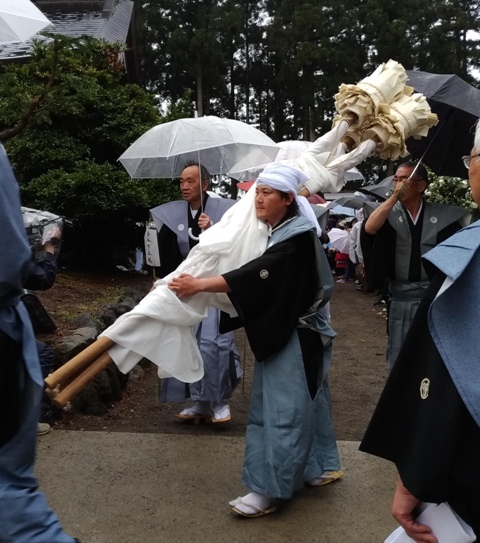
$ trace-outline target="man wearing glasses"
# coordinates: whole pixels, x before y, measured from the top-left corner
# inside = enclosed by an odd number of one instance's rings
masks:
[[[428,285],[428,279],[421,260],[422,255],[469,223],[471,218],[468,211],[459,207],[428,202],[424,198],[424,193],[428,185],[428,173],[421,163],[407,162],[399,166],[394,176],[394,193],[373,211],[364,223],[361,239],[369,290],[380,288],[384,281],[388,281],[389,302],[388,307],[388,333],[387,362],[392,368],[416,310]]]
[[[480,452],[480,368],[478,361],[480,338],[478,331],[478,309],[480,305],[479,271],[480,265],[480,220],[458,232],[424,256],[431,281],[427,291],[419,306],[401,351],[390,374],[360,447],[364,451],[394,462],[399,474],[391,510],[392,514],[412,540],[418,543],[437,543],[441,541],[480,541],[480,476],[478,460]],[[471,156],[463,157],[468,172],[473,200],[480,206],[480,124],[476,124],[474,149]],[[419,517],[425,501],[430,504],[431,517],[426,511]],[[456,519],[449,515],[448,507],[454,511]],[[405,540],[402,535],[394,541]]]
[[[467,169],[469,169],[472,159],[480,156],[480,153],[476,153],[478,154],[471,155],[467,155],[462,157],[463,164],[464,164]]]

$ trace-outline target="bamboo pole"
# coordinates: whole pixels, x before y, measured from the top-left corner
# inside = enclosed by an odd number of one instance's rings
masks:
[[[52,397],[52,401],[58,406],[62,408],[91,381],[102,371],[112,363],[112,359],[107,352],[104,352],[89,366],[80,374],[67,385],[56,395]]]
[[[242,394],[245,393],[245,386],[246,366],[246,347],[247,339],[246,334],[244,329],[243,353],[242,368]]]
[[[49,375],[45,378],[46,387],[52,391],[57,387],[68,381],[91,364],[109,348],[115,343],[112,340],[106,337],[101,337],[54,372]]]

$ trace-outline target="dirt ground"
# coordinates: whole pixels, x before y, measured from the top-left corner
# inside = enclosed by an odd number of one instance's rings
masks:
[[[384,312],[381,306],[373,306],[373,296],[356,290],[352,281],[344,284],[336,283],[331,305],[332,325],[337,334],[334,342],[332,366],[330,372],[333,417],[338,440],[357,440],[361,439],[382,389],[387,375],[387,367],[385,359],[386,331]],[[159,381],[154,367],[148,363],[143,365],[145,372],[142,378],[129,381],[121,401],[111,405],[107,414],[99,417],[65,413],[62,420],[57,423],[58,429],[93,430],[202,435],[220,432],[230,435],[244,435],[248,408],[248,396],[252,373],[253,358],[243,331],[236,331],[236,343],[244,364],[244,380],[236,389],[230,401],[232,421],[224,424],[203,424],[197,425],[178,420],[174,416],[180,409],[178,405],[158,403]],[[152,278],[131,273],[113,272],[98,274],[61,271],[53,289],[40,294],[41,300],[57,325],[57,330],[54,334],[40,337],[47,342],[54,343],[75,329],[75,317],[84,313],[95,313],[106,303],[112,303],[131,285],[143,285],[147,290]]]

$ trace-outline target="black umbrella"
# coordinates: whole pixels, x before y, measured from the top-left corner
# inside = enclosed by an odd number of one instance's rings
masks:
[[[386,200],[388,195],[393,189],[393,176],[389,176],[376,184],[368,185],[361,187],[356,190],[363,193],[374,197],[381,200]]]
[[[341,206],[349,208],[357,209],[361,209],[366,199],[362,197],[350,196],[345,197],[341,197],[336,199],[330,202],[327,207],[330,209],[332,209],[337,206]]]
[[[435,74],[419,71],[407,71],[408,79],[407,84],[426,97],[433,112],[437,114],[439,119],[438,125],[430,129],[427,137],[416,140],[410,138],[407,142],[407,148],[415,159],[423,158],[423,162],[439,175],[457,176],[465,178],[467,173],[461,159],[463,155],[469,154],[473,144],[474,125],[480,116],[480,90],[472,86],[456,75],[448,74]]]
[[[315,204],[310,204],[319,224],[320,228],[321,228],[322,232],[326,232],[327,227],[328,211],[329,211],[327,207]]]

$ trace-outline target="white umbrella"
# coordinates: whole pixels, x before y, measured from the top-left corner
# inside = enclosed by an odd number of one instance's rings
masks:
[[[274,160],[279,148],[270,138],[254,127],[239,121],[211,116],[181,119],[156,126],[149,130],[138,139],[118,158],[132,178],[173,178],[179,176],[188,160],[194,160],[205,166],[211,174],[226,174],[234,169],[241,170]]]
[[[63,218],[57,215],[47,211],[43,211],[34,209],[28,207],[22,206],[21,208],[24,224],[26,228],[33,227],[42,227],[48,224],[59,222],[63,222]]]
[[[38,210],[22,206],[21,208],[23,221],[31,247],[36,251],[43,251],[43,245],[49,240],[53,238],[60,239],[65,220],[60,216],[47,211]],[[55,249],[55,256],[58,256],[60,245],[58,242]]]
[[[34,4],[29,0],[0,0],[0,44],[22,42],[26,40],[47,26],[52,24]]]
[[[313,142],[302,140],[286,140],[277,143],[280,149],[273,162],[279,162],[295,160],[296,159],[313,144]],[[260,165],[255,168],[250,168],[244,171],[238,170],[233,170],[230,172],[230,176],[239,181],[243,181],[256,179],[261,172],[269,163]],[[360,171],[355,167],[345,171],[344,181],[363,180],[364,178]]]
[[[296,158],[311,145],[312,142],[301,140],[286,140],[277,143],[279,150],[273,162],[280,162],[288,160],[292,160]],[[246,169],[236,169],[230,171],[230,176],[239,181],[247,181],[256,179],[266,166],[272,163],[272,160],[265,163],[255,165],[255,167],[250,167]]]
[[[275,163],[276,162],[298,158],[302,152],[308,149],[313,142],[302,140],[285,140],[278,143],[280,150],[275,159]]]
[[[349,253],[349,233],[345,230],[337,228],[333,228],[328,231],[328,236],[332,246],[338,251],[342,253]]]

